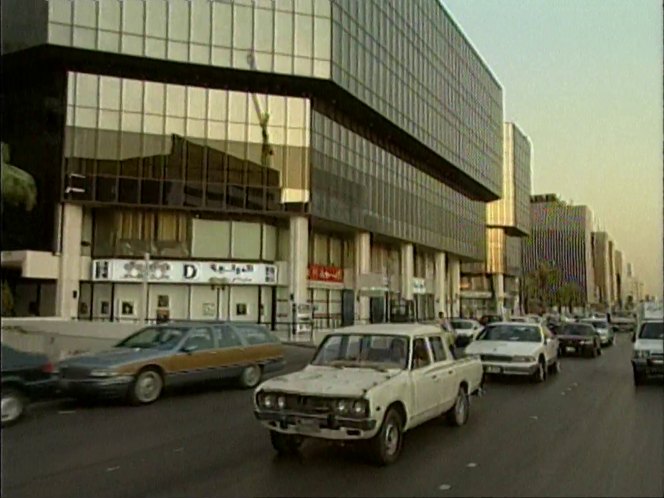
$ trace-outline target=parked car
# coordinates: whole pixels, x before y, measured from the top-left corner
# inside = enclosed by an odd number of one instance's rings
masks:
[[[591,324],[584,323],[564,323],[557,331],[557,337],[559,341],[559,355],[563,356],[571,352],[588,356],[596,357],[602,354],[600,335]]]
[[[531,376],[535,382],[543,382],[546,378],[549,371],[557,374],[560,370],[560,364],[558,356],[558,341],[550,331],[541,325],[512,322],[500,322],[489,324],[465,350],[465,355],[480,355],[485,374],[510,375],[522,375]]]
[[[503,317],[499,315],[483,315],[480,319],[479,321],[482,326],[485,326],[491,323],[499,322],[503,321]]]
[[[1,375],[1,423],[3,427],[16,423],[24,414],[30,402],[42,399],[46,399],[54,396],[57,384],[57,378],[54,374],[55,370],[47,355],[23,352],[2,343],[1,348],[1,360],[2,364]]]
[[[263,374],[282,369],[284,365],[284,352],[279,340],[260,325],[204,322],[171,322],[141,329],[107,351],[73,357],[60,363],[60,384],[63,392],[76,396],[92,395],[113,396],[127,396],[132,404],[147,404],[157,400],[165,387],[187,383],[229,378],[237,379],[242,387],[253,388],[259,383]]]
[[[375,324],[348,327],[327,336],[320,345],[311,363],[300,371],[274,378],[263,383],[255,390],[254,405],[255,416],[269,431],[273,447],[279,453],[296,452],[306,437],[332,441],[363,443],[374,461],[381,466],[396,461],[402,448],[403,434],[426,421],[444,415],[453,425],[460,426],[467,422],[469,414],[469,396],[480,392],[482,377],[481,362],[475,359],[456,360],[451,356],[440,328],[434,325],[412,324]]]
[[[460,318],[454,318],[449,321],[456,334],[456,346],[460,347],[464,347],[475,339],[483,327],[477,320]]]
[[[627,332],[634,333],[636,326],[636,316],[633,312],[627,311],[615,311],[610,314],[609,318],[609,322],[614,326],[616,331],[621,332]]]
[[[632,365],[635,385],[642,384],[647,377],[658,375],[664,375],[664,321],[660,320],[642,321],[638,333],[633,336],[633,343]]]
[[[615,336],[613,327],[609,324],[606,320],[593,318],[585,319],[579,321],[579,323],[586,323],[592,325],[600,336],[600,343],[603,347],[605,345],[607,346],[615,344]]]

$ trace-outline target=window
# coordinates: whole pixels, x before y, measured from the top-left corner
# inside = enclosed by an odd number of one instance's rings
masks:
[[[211,332],[208,328],[196,328],[191,331],[188,336],[183,347],[188,348],[194,347],[196,351],[197,350],[206,350],[214,348],[214,343]]]
[[[239,347],[243,345],[238,335],[232,327],[228,325],[222,325],[214,328],[215,335],[217,336],[218,343],[220,348],[226,348]]]
[[[158,295],[157,302],[157,306],[160,308],[168,308],[169,306],[169,296],[167,295]]]
[[[429,338],[429,340],[433,354],[434,362],[440,362],[445,361],[448,359],[443,343],[441,336],[434,336]]]
[[[235,330],[244,337],[245,341],[250,345],[267,344],[274,343],[275,339],[270,335],[264,327],[256,325],[235,325]]]
[[[121,306],[121,315],[124,316],[134,316],[135,312],[135,305],[134,301],[122,301]]]
[[[413,347],[413,356],[412,369],[418,369],[429,365],[431,362],[425,340],[423,338],[419,338],[414,340]]]
[[[247,304],[243,303],[237,303],[236,306],[236,315],[241,316],[245,316],[249,313],[248,312]]]

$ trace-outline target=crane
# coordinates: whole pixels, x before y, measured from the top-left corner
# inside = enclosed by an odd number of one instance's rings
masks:
[[[266,168],[271,168],[271,157],[273,156],[274,152],[269,140],[268,126],[269,118],[269,113],[263,111],[260,101],[255,93],[251,91],[251,94],[255,110],[257,114],[262,133],[261,165]],[[257,71],[257,66],[253,49],[247,56],[247,61],[251,69]]]

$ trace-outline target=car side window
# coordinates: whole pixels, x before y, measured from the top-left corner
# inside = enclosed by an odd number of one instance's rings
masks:
[[[235,328],[244,338],[249,345],[253,345],[270,344],[275,342],[273,338],[264,327],[257,325],[242,325],[240,326],[235,326]]]
[[[193,346],[197,351],[204,350],[213,349],[215,346],[212,334],[209,328],[205,327],[206,328],[196,328],[191,330],[184,344],[184,348],[189,348]]]
[[[214,330],[217,337],[219,348],[227,348],[238,347],[242,346],[242,342],[237,333],[230,325],[226,325],[215,326]]]
[[[439,362],[446,361],[448,358],[446,351],[444,347],[442,338],[439,336],[430,336],[429,340],[431,347],[434,362]]]
[[[412,369],[418,369],[430,365],[431,361],[429,356],[429,352],[426,346],[425,340],[422,338],[418,338],[413,341],[412,364]]]

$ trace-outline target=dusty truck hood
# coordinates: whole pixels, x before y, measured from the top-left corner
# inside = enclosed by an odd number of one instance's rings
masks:
[[[521,356],[534,355],[541,345],[540,343],[530,342],[495,341],[481,341],[475,341],[468,346],[465,351],[465,355],[486,354],[512,356]]]
[[[643,350],[661,354],[664,349],[664,342],[660,339],[643,339],[639,338],[634,344],[633,350],[638,351]]]
[[[303,370],[271,379],[263,383],[257,390],[273,391],[294,394],[348,397],[361,397],[370,389],[390,380],[400,374],[402,370],[390,370],[386,372],[382,372],[368,368],[340,368],[316,366],[309,365]]]
[[[173,352],[155,349],[123,348],[119,347],[95,353],[79,355],[65,360],[59,363],[59,367],[77,367],[104,368],[115,367],[136,362],[163,357],[172,354]]]

